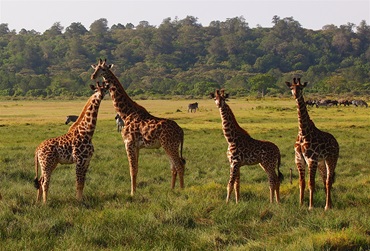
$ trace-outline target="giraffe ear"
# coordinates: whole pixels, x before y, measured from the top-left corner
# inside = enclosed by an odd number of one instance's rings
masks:
[[[91,90],[95,90],[97,88],[93,85],[90,85]]]
[[[291,83],[286,81],[287,82],[285,82],[288,87],[290,88],[292,84]]]
[[[113,68],[114,64],[111,64],[109,65],[108,66],[109,69]]]
[[[94,70],[96,67],[96,65],[91,65],[91,66]]]
[[[308,82],[304,82],[302,86],[305,87],[307,86]]]

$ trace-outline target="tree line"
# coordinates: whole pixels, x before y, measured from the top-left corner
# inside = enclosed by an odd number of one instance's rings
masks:
[[[285,80],[289,80],[293,75],[298,76],[309,82],[308,92],[327,94],[370,94],[370,27],[364,19],[358,26],[348,23],[340,26],[326,25],[320,30],[305,29],[291,17],[281,18],[274,15],[271,28],[257,27],[251,29],[243,17],[230,18],[225,21],[213,21],[207,26],[202,26],[194,16],[188,16],[182,20],[167,18],[157,27],[142,20],[138,25],[117,23],[108,28],[108,21],[104,18],[98,19],[91,24],[88,31],[81,23],[76,22],[65,28],[58,22],[42,33],[32,30],[11,31],[6,23],[0,24],[0,96],[40,96],[44,97],[67,96],[85,96],[90,94],[86,84],[90,81],[91,70],[90,65],[96,63],[99,58],[105,58],[114,65],[113,70],[130,95],[190,95],[203,96],[217,88],[226,88],[231,95],[278,95],[288,91],[284,85]]]

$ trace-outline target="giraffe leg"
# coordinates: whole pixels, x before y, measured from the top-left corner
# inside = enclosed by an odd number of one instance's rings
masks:
[[[275,190],[276,202],[279,203],[280,203],[280,183],[278,179],[277,182],[275,184]]]
[[[300,195],[300,205],[302,206],[304,202],[304,198],[305,182],[305,161],[302,155],[300,150],[300,146],[296,146],[295,151],[295,161],[299,175],[299,179]]]
[[[78,201],[82,201],[84,185],[85,183],[86,174],[88,169],[88,166],[83,166],[81,167],[77,167],[76,170],[76,198]]]
[[[51,175],[44,175],[42,181],[41,188],[42,186],[42,191],[43,203],[46,204],[47,200],[47,196],[49,188],[50,176]],[[41,193],[42,192],[39,192],[39,196]]]
[[[177,173],[176,169],[174,168],[173,167],[171,171],[172,173],[171,188],[172,189],[174,189],[176,181]]]
[[[126,150],[130,168],[131,184],[131,196],[133,196],[136,191],[136,182],[138,170],[138,164],[139,150],[136,144],[130,142],[126,142]]]
[[[259,164],[263,170],[267,173],[269,182],[270,198],[270,203],[273,203],[274,197],[275,194],[276,196],[276,200],[278,204],[280,199],[279,194],[279,181],[278,177],[275,172],[275,166],[270,164],[266,162],[263,162]]]
[[[41,195],[43,199],[43,203],[46,204],[47,200],[49,187],[51,176],[52,171],[56,168],[57,164],[57,163],[50,161],[50,159],[47,159],[41,163],[41,175],[39,183],[40,185],[37,198],[39,200],[41,200]]]
[[[318,163],[316,160],[311,160],[308,165],[309,171],[309,206],[309,210],[312,210],[313,208],[313,197],[315,189],[315,177],[317,169]]]
[[[322,179],[325,191],[325,194],[327,190],[326,187],[327,175],[327,171],[325,161],[320,161],[318,164],[318,169],[320,173],[320,175]]]
[[[39,185],[39,186],[37,190],[37,201],[41,201],[41,200],[43,196],[43,190],[42,186],[44,178],[43,177],[42,175],[38,181]]]
[[[240,170],[238,167],[237,172],[235,179],[234,187],[235,193],[235,198],[237,204],[239,202],[240,194]]]
[[[171,188],[174,189],[175,187],[176,179],[178,174],[179,178],[180,188],[184,188],[184,171],[185,165],[184,160],[179,156],[178,147],[179,149],[179,144],[168,143],[174,140],[170,139],[166,140],[164,138],[161,144],[167,155],[170,161],[171,167],[172,178],[171,181]]]
[[[229,199],[234,187],[235,182],[239,171],[239,175],[240,177],[239,166],[235,165],[232,165],[230,169],[230,177],[227,188],[227,192],[226,203],[228,203]],[[235,199],[237,204],[238,202],[239,197]],[[235,193],[239,196],[239,191]]]
[[[332,185],[334,182],[335,169],[337,162],[337,157],[332,157],[334,158],[327,158],[325,162],[327,171],[326,186],[326,201],[325,210],[332,208],[331,191]]]

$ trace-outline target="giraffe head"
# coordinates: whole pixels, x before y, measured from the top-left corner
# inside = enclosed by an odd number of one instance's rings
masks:
[[[94,85],[90,85],[90,88],[94,91],[96,95],[102,95],[98,98],[103,99],[106,93],[109,89],[109,85],[108,84],[104,82],[101,85],[99,81],[97,81],[95,87]]]
[[[307,86],[307,82],[304,82],[302,85],[300,78],[293,78],[293,83],[287,82],[286,81],[286,85],[290,88],[293,95],[295,99],[302,97],[303,92],[303,88]]]
[[[212,94],[211,96],[213,97],[218,108],[222,108],[224,105],[226,101],[225,92],[224,94],[224,89],[218,90],[218,89],[216,90],[214,95]]]
[[[110,70],[113,66],[113,64],[106,64],[106,58],[104,61],[101,59],[99,59],[99,61],[97,65],[92,65],[90,66],[94,69],[94,73],[91,75],[91,79],[97,79],[98,77],[102,76],[104,77],[106,72],[110,71]]]

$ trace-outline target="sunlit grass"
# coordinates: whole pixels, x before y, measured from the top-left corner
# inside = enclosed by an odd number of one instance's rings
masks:
[[[35,148],[45,139],[61,135],[69,129],[64,123],[67,114],[78,114],[85,101],[0,101],[0,191],[3,198],[0,202],[0,250],[54,250],[255,250],[370,250],[370,220],[368,213],[370,202],[370,170],[368,162],[370,121],[368,109],[351,107],[309,108],[310,115],[317,127],[334,135],[340,144],[340,157],[336,171],[337,175],[333,190],[333,210],[324,212],[325,198],[324,190],[320,177],[316,177],[317,188],[314,198],[314,210],[308,211],[308,191],[306,191],[305,205],[300,207],[298,201],[299,193],[297,173],[295,169],[293,145],[298,131],[297,114],[294,100],[286,99],[248,100],[244,99],[231,99],[229,103],[238,121],[254,138],[268,140],[278,145],[282,154],[281,170],[286,177],[281,186],[281,204],[270,204],[267,176],[259,166],[242,166],[241,171],[241,201],[236,205],[233,195],[229,204],[225,203],[227,182],[229,177],[229,166],[226,156],[227,144],[222,133],[219,112],[212,100],[139,100],[153,115],[174,119],[185,131],[184,154],[187,163],[185,174],[185,189],[181,190],[178,183],[174,191],[170,189],[171,174],[169,162],[162,149],[140,151],[137,194],[130,196],[130,178],[126,153],[120,134],[116,132],[114,117],[115,112],[109,98],[103,101],[95,134],[93,140],[95,151],[87,176],[83,203],[78,203],[75,198],[75,165],[59,165],[52,175],[48,205],[35,204],[36,194],[32,181],[35,175],[33,157]],[[200,109],[195,113],[187,113],[187,103],[199,102]],[[293,184],[289,183],[289,168],[293,168]]]

